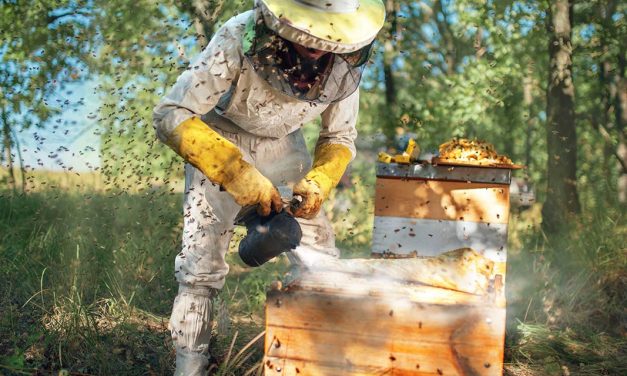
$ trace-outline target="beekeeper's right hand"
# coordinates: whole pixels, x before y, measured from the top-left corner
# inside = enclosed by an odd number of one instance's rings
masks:
[[[260,215],[265,216],[269,215],[271,211],[279,212],[283,209],[280,195],[275,186],[252,165],[243,160],[242,152],[232,143],[217,133],[197,117],[192,117],[176,127],[167,141],[168,145],[172,148],[187,161],[203,172],[211,182],[221,185],[235,200],[240,206],[258,205],[257,211]]]

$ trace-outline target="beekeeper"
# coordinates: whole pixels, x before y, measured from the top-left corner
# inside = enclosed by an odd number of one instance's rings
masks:
[[[293,186],[293,194],[302,197],[302,203],[293,212],[304,232],[301,243],[324,252],[335,252],[333,231],[320,207],[338,181],[355,154],[356,122],[359,104],[359,83],[374,39],[384,23],[385,11],[381,0],[256,0],[254,9],[233,17],[222,26],[196,60],[181,75],[172,89],[154,110],[154,124],[158,137],[186,160],[183,245],[175,260],[175,273],[179,286],[169,325],[176,348],[176,375],[200,375],[206,373],[209,355],[211,300],[223,286],[229,268],[224,258],[232,235],[234,219],[242,206],[258,205],[258,212],[263,215],[283,209],[277,186]],[[321,127],[312,164],[301,130],[302,126],[321,115]]]

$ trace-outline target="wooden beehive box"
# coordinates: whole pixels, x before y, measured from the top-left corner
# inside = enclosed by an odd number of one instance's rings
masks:
[[[468,247],[480,252],[495,263],[495,277],[503,280],[505,275],[507,247],[507,230],[509,215],[509,187],[511,180],[511,169],[505,168],[419,164],[407,165],[378,163],[375,202],[375,214],[372,251],[374,257],[394,257],[435,256],[452,249]]]
[[[343,273],[308,272],[286,288],[269,292],[267,297],[266,316],[265,356],[264,361],[265,375],[448,375],[500,375],[502,371],[505,309],[495,304],[494,294],[480,296],[422,285],[414,285],[349,276]]]
[[[285,288],[268,292],[266,307],[266,330],[264,367],[266,375],[502,375],[505,328],[505,304],[503,283],[505,274],[509,197],[510,169],[461,166],[378,164],[377,171],[375,218],[372,253],[375,258],[433,257],[457,248],[472,248],[492,262],[491,286],[487,294],[479,295],[405,281],[372,278],[339,271],[307,270]]]

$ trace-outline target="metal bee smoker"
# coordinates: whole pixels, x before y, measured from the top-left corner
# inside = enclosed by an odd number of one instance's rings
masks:
[[[241,259],[246,265],[253,267],[257,267],[263,264],[285,252],[288,252],[299,245],[302,237],[302,231],[299,224],[296,219],[285,210],[279,213],[272,212],[269,216],[263,217],[257,214],[256,206],[250,206],[242,209],[235,220],[235,224],[242,225],[247,228],[247,234],[240,242],[238,252]],[[289,199],[284,197],[292,197],[285,194],[285,189],[280,189],[283,198],[284,206],[297,206],[300,201],[297,199]]]

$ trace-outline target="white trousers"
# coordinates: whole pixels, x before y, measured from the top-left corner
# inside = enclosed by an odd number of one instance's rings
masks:
[[[235,217],[241,208],[227,192],[220,191],[219,187],[213,184],[196,168],[187,163],[185,170],[184,226],[181,252],[175,258],[175,275],[179,285],[179,291],[174,303],[170,324],[170,328],[177,353],[176,375],[205,375],[208,364],[208,355],[211,330],[211,299],[217,290],[223,287],[229,267],[224,259],[233,233]],[[222,129],[234,129],[232,124],[220,124],[225,119],[214,116],[209,122],[216,125],[215,130],[239,147],[246,161],[252,164],[276,186],[292,186],[306,175],[311,167],[311,160],[301,130],[296,131],[281,139],[264,138],[244,132],[232,133]],[[308,249],[338,257],[332,227],[322,211],[313,220],[298,219],[303,235],[301,242]],[[298,256],[290,252],[290,261],[298,263]]]

